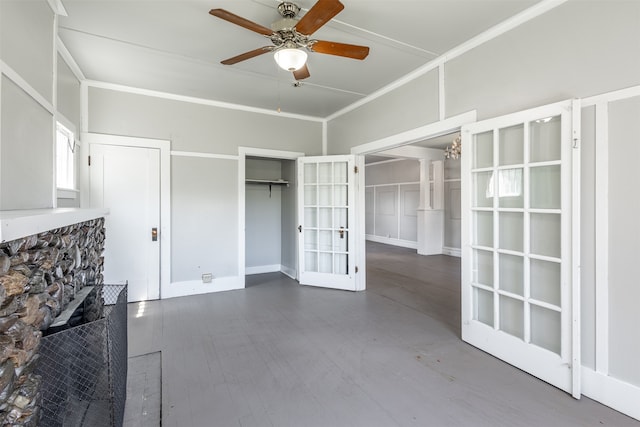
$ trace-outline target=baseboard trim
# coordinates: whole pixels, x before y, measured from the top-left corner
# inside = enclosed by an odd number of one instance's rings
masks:
[[[582,366],[582,394],[631,417],[640,420],[640,405],[637,404],[640,402],[640,387],[625,382],[603,374]]]
[[[162,289],[162,293],[161,298],[164,299],[185,296],[212,293],[233,290],[244,289],[244,284],[242,278],[238,276],[233,276],[229,277],[214,278],[211,283],[204,283],[200,280],[173,282],[167,287]]]
[[[400,239],[381,237],[382,236],[369,235],[365,235],[366,240],[396,246],[408,248],[417,250],[417,242],[409,241]]]
[[[247,267],[245,269],[245,275],[250,275],[267,273],[274,272],[280,272],[282,267],[280,264],[275,264],[273,265],[267,265]]]
[[[442,252],[445,256],[446,255],[457,257],[461,257],[461,250],[460,248],[444,247],[443,246]]]
[[[297,280],[297,270],[286,266],[282,265],[280,271],[281,272],[287,276],[294,280]]]

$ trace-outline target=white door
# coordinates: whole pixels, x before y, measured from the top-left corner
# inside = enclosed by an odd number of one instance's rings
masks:
[[[476,123],[462,128],[462,199],[463,207],[462,232],[462,339],[477,347],[578,397],[580,393],[579,298],[579,159],[578,138],[579,120],[571,101],[567,101]]]
[[[299,231],[299,280],[300,284],[355,291],[359,289],[356,273],[365,266],[356,266],[356,239],[362,238],[356,226],[356,181],[355,156],[339,156],[304,157],[298,158],[298,217],[300,222]]]
[[[160,292],[160,156],[159,149],[99,144],[91,143],[90,148],[91,163],[89,169],[91,207],[102,207],[109,208],[110,212],[106,217],[106,230],[104,275],[105,283],[121,283],[128,282],[128,302],[158,299]]]

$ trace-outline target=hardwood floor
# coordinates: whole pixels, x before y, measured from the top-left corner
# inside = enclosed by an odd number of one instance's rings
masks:
[[[589,399],[573,400],[569,395],[462,342],[459,338],[459,259],[442,256],[420,257],[405,249],[368,244],[368,291],[355,293],[302,286],[278,272],[247,277],[247,289],[149,302],[141,313],[139,304],[129,305],[129,356],[162,351],[162,426],[174,426],[504,426],[640,426],[638,422]]]

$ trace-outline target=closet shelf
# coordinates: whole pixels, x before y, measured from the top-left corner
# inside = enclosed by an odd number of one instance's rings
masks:
[[[272,192],[272,186],[275,185],[285,185],[289,188],[289,182],[285,180],[280,179],[276,180],[272,180],[252,179],[245,179],[246,184],[255,184],[268,185],[269,191],[269,198],[271,198]]]
[[[284,185],[289,186],[289,182],[285,180],[280,179],[276,180],[272,180],[252,179],[245,179],[246,183],[256,184],[273,185]]]

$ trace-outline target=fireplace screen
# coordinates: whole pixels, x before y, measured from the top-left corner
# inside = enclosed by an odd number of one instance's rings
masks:
[[[116,303],[104,306],[104,314],[100,319],[51,334],[42,338],[37,373],[42,377],[41,396],[41,426],[89,426],[93,427],[106,426],[122,426],[126,396],[127,358],[127,294],[126,285],[103,285],[102,294],[105,301]]]

